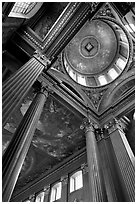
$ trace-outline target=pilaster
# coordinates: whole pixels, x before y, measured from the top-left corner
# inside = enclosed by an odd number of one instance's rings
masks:
[[[121,120],[118,120],[114,119],[104,126],[106,129],[108,133],[109,139],[110,137],[110,142],[112,147],[114,156],[116,161],[115,163],[115,167],[118,173],[119,179],[122,186],[122,189],[124,196],[125,201],[135,202],[135,169],[134,165],[135,159],[134,161],[134,156],[126,138],[125,134],[123,130],[124,126]]]

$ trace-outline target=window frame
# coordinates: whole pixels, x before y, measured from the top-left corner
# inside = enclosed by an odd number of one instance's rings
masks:
[[[55,183],[51,186],[50,195],[49,203],[50,202],[55,202],[60,199],[61,199],[62,191],[62,183],[63,182],[59,181]],[[59,192],[59,197],[58,195]]]
[[[80,169],[79,169],[74,172],[70,174],[69,181],[69,193],[72,193],[78,190],[83,188],[83,171]],[[77,180],[80,176],[81,178],[80,185],[78,188],[78,184]],[[80,173],[80,175],[76,175],[79,173]]]

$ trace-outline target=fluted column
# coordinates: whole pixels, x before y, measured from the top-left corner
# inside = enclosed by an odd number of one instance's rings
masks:
[[[100,202],[107,201],[106,191],[105,188],[102,172],[100,162],[100,157],[96,141],[94,130],[94,128],[91,122],[87,120],[88,121],[84,121],[83,125],[84,125],[86,139],[87,157],[88,164],[89,178],[89,190],[90,188],[89,192],[90,196],[91,196],[90,201],[95,202]]]
[[[18,106],[27,93],[38,77],[43,70],[43,69],[47,67],[48,64],[50,64],[50,62],[45,56],[40,54],[41,53],[36,53],[35,55],[14,74],[6,81],[3,83],[2,88],[2,102],[3,100],[2,107],[2,119],[3,127],[7,121],[9,117],[12,113]]]
[[[27,111],[22,120],[13,137],[3,156],[2,166],[3,168],[2,177],[3,175],[3,201],[9,201],[13,191],[24,161],[29,148],[36,128],[37,124],[43,108],[45,102],[48,95],[48,93],[44,86],[43,88],[42,86],[41,90],[35,97]]]
[[[128,201],[133,202],[135,201],[135,168],[134,164],[135,160],[134,161],[134,156],[126,138],[125,134],[123,130],[123,126],[122,122],[117,120],[113,120],[105,126],[108,131],[108,135],[109,135],[111,141],[111,145],[113,149],[116,160],[116,166],[119,176],[120,181],[121,181],[124,194],[124,201]]]
[[[98,147],[100,154],[101,158],[102,168],[104,179],[106,190],[108,201],[109,202],[114,202],[123,201],[119,199],[119,197],[122,198],[122,194],[120,190],[120,186],[119,184],[116,170],[114,170],[113,166],[110,165],[115,162],[111,151],[110,140],[106,131],[105,128],[99,128],[97,129],[96,130],[96,136]],[[118,185],[115,185],[116,184]]]

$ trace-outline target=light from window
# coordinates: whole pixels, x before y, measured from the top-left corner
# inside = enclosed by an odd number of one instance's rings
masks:
[[[73,80],[74,79],[76,82],[76,73],[74,71],[70,70],[69,69],[69,74]]]
[[[103,85],[107,84],[107,81],[104,75],[102,75],[98,77],[98,79],[101,85]]]
[[[23,18],[27,17],[28,14],[32,11],[35,6],[36,6],[37,2],[16,2],[13,7],[9,15],[9,17],[18,17]]]
[[[109,70],[108,73],[112,79],[113,80],[117,78],[118,74],[114,68],[113,68]]]
[[[57,200],[61,198],[61,190],[62,186],[60,181],[59,183],[56,184],[52,187],[51,192],[50,202],[56,201]]]
[[[36,198],[35,202],[43,202],[44,200],[44,198],[45,192],[42,192],[38,194]]]
[[[119,68],[123,70],[125,67],[126,63],[123,59],[119,58],[116,63],[116,64]]]
[[[78,80],[78,83],[82,85],[86,85],[86,82],[85,77],[84,77],[80,75],[77,76]]]
[[[79,171],[73,174],[70,178],[70,193],[74,191],[83,187],[83,181],[82,174],[82,170]]]

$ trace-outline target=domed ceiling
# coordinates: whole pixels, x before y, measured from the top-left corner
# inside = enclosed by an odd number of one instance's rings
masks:
[[[65,50],[63,55],[64,63],[65,68],[70,77],[76,82],[82,85],[92,87],[97,87],[105,85],[111,82],[119,76],[124,69],[127,63],[129,55],[129,43],[126,34],[121,26],[115,22],[111,20],[101,19],[96,19],[87,22],[78,33],[71,41]]]

